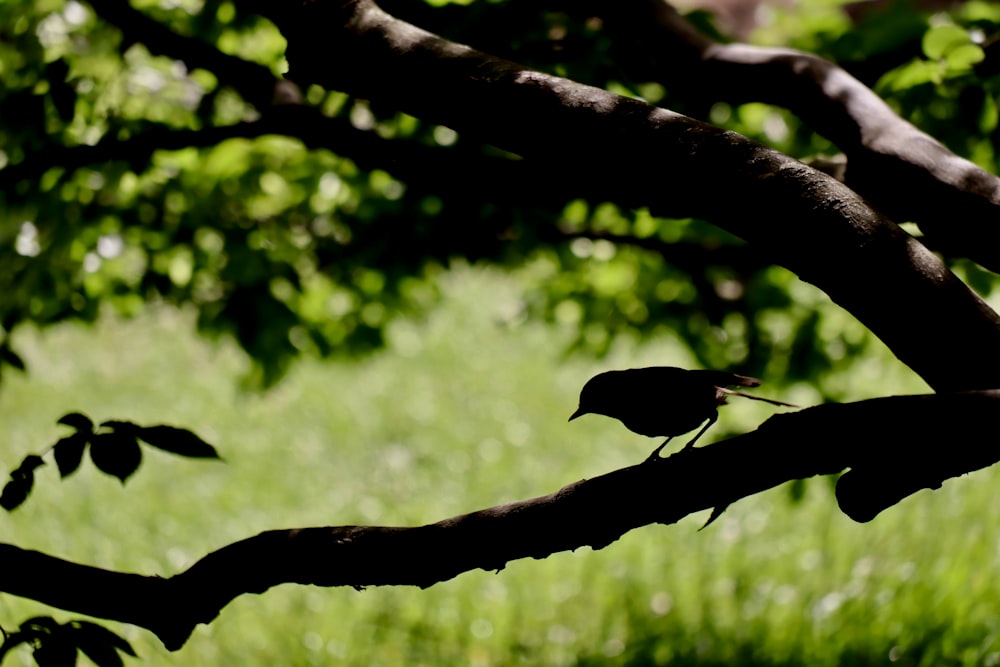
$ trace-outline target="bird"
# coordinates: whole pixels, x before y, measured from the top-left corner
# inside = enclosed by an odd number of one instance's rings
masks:
[[[760,385],[760,379],[722,371],[706,370],[690,370],[676,367],[657,366],[603,372],[591,378],[582,388],[577,410],[570,416],[569,422],[585,414],[599,414],[617,419],[632,432],[649,437],[667,437],[649,456],[646,461],[658,460],[660,451],[675,437],[687,433],[704,424],[703,428],[680,451],[687,451],[718,418],[718,406],[725,404],[728,396],[736,395],[785,407],[799,407],[792,404],[764,398],[726,387],[755,387]]]

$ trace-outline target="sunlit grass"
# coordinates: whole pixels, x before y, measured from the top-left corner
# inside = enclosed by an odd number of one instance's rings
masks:
[[[446,304],[423,321],[401,321],[392,330],[387,353],[351,363],[301,363],[279,387],[265,394],[242,393],[237,385],[248,364],[232,346],[197,340],[185,315],[165,311],[131,322],[104,320],[95,330],[68,326],[37,334],[23,331],[15,342],[32,369],[27,377],[7,374],[0,388],[0,419],[5,426],[0,463],[9,470],[29,451],[39,451],[67,431],[54,422],[64,412],[190,427],[218,446],[227,463],[195,462],[153,452],[125,487],[87,465],[60,483],[53,465],[40,470],[34,493],[24,507],[0,519],[0,539],[88,564],[168,576],[228,542],[271,528],[364,523],[412,525],[554,490],[567,483],[636,462],[655,444],[597,416],[567,424],[580,386],[592,373],[611,367],[688,363],[684,353],[667,345],[637,349],[625,343],[610,360],[567,359],[562,354],[568,333],[538,325],[509,326],[500,322],[516,295],[511,279],[467,269],[449,277]],[[987,470],[907,500],[867,525],[856,525],[837,511],[827,480],[811,480],[802,503],[791,505],[783,487],[739,503],[704,532],[696,532],[706,516],[634,531],[609,547],[511,563],[499,574],[474,571],[431,588],[327,589],[288,586],[234,601],[210,627],[201,626],[181,652],[170,654],[145,630],[121,627],[148,665],[375,665],[722,664],[791,665],[882,664],[995,664],[1000,661],[1000,623],[994,583],[1000,563],[1000,510],[993,498],[998,473]],[[722,437],[726,428],[753,428],[772,408],[735,400],[705,442]],[[47,608],[6,596],[0,598],[0,622],[6,629]],[[886,356],[870,360],[840,383],[848,386],[895,362]],[[876,388],[866,379],[864,395],[921,390],[917,383]],[[55,610],[61,621],[75,616]]]

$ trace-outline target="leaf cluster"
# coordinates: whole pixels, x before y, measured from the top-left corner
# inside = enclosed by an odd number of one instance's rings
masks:
[[[220,459],[215,448],[189,430],[167,425],[140,426],[129,421],[104,421],[98,426],[88,417],[80,413],[69,413],[58,420],[59,424],[70,426],[75,432],[60,439],[50,447],[61,478],[66,478],[78,469],[88,448],[90,457],[97,469],[118,479],[123,484],[140,467],[142,460],[141,442],[166,452],[190,458]],[[35,470],[45,464],[43,457],[48,450],[41,455],[29,454],[10,474],[10,478],[0,494],[0,507],[10,511],[21,505],[27,498],[33,487]]]
[[[32,656],[39,667],[71,667],[77,663],[78,654],[82,653],[99,667],[119,667],[123,666],[122,653],[135,657],[136,653],[128,641],[119,635],[97,624],[82,620],[75,620],[60,624],[51,617],[39,616],[24,621],[15,632],[6,635],[0,649],[0,663],[11,650],[21,645],[29,645],[32,650]]]
[[[790,294],[791,279],[734,238],[696,219],[664,219],[560,185],[557,174],[531,171],[516,157],[442,126],[314,85],[292,104],[271,105],[285,44],[272,24],[227,2],[207,2],[197,9],[151,5],[122,14],[115,4],[15,0],[0,9],[0,251],[9,259],[0,270],[0,317],[5,335],[28,322],[44,326],[68,319],[92,321],[103,308],[131,316],[151,302],[193,307],[203,334],[233,336],[256,362],[250,380],[263,387],[276,381],[298,355],[359,354],[379,348],[394,314],[423,310],[436,299],[436,276],[455,261],[530,268],[523,315],[545,317],[575,329],[574,348],[602,354],[621,334],[645,337],[671,331],[707,366],[739,366],[747,372],[801,378],[840,364],[861,343],[855,333],[826,335],[840,324],[822,312],[822,296]],[[996,162],[998,78],[980,68],[984,36],[1000,30],[996,7],[976,0],[934,18],[903,3],[856,17],[833,5],[778,17],[758,38],[808,48],[844,63],[888,98],[906,117],[981,165]],[[688,113],[804,158],[837,150],[791,114],[763,104],[717,102],[708,85],[704,95],[659,83],[655,70],[634,43],[616,38],[600,18],[570,7],[509,0],[461,6],[385,1],[386,9],[431,30],[530,66]],[[6,341],[0,347],[0,365],[23,366]],[[215,54],[212,61],[191,57],[193,45]],[[691,18],[709,33],[714,28],[705,14]],[[979,286],[989,292],[995,281],[982,274]]]

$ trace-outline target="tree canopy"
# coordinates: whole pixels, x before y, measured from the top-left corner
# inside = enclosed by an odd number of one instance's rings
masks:
[[[151,302],[195,310],[201,333],[232,336],[255,361],[251,384],[273,386],[298,356],[356,355],[379,349],[391,318],[431,307],[442,271],[462,262],[522,268],[526,283],[517,318],[540,317],[575,326],[574,348],[603,354],[618,336],[675,337],[705,366],[794,382],[812,380],[825,398],[846,398],[816,379],[879,339],[938,394],[815,407],[666,465],[626,468],[545,496],[408,529],[354,526],[268,533],[226,546],[170,580],[101,571],[3,545],[5,561],[90,581],[73,595],[9,581],[4,590],[59,606],[146,626],[174,649],[236,595],[288,581],[325,585],[430,584],[474,567],[502,568],[508,560],[587,545],[601,548],[632,528],[715,508],[791,479],[841,472],[837,501],[848,516],[865,522],[906,495],[1000,460],[992,446],[966,440],[986,427],[1000,381],[1000,318],[988,303],[1000,265],[1000,180],[995,175],[1000,134],[1000,6],[978,0],[924,10],[903,2],[773,8],[751,44],[731,40],[709,11],[680,11],[662,0],[442,4],[361,0],[346,2],[17,0],[0,5],[0,240],[6,257],[0,277],[0,371],[25,367],[10,337],[19,327],[98,318],[103,311],[136,314]],[[163,429],[115,421],[110,431],[175,452]],[[964,440],[945,462],[914,455],[958,425]],[[446,544],[450,559],[415,558],[410,569],[392,569],[387,555],[441,549]],[[134,599],[194,600],[182,615],[135,603]],[[676,482],[721,475],[725,483],[704,492]],[[261,572],[233,567],[249,555],[274,566]],[[108,588],[124,591],[120,599],[96,594]],[[794,447],[810,434],[816,450]]]
[[[662,110],[676,110],[736,131],[797,158],[830,162],[846,154],[848,184],[899,222],[912,221],[981,287],[991,276],[961,256],[989,265],[996,181],[896,117],[895,110],[979,165],[991,164],[996,123],[995,78],[982,40],[996,29],[997,9],[986,2],[963,3],[948,14],[917,14],[899,4],[850,14],[836,5],[806,8],[807,21],[789,14],[765,28],[764,39],[804,48],[844,66],[788,50],[721,43],[704,12],[685,19],[660,3],[537,5],[514,2],[435,7],[410,3],[385,6],[415,23],[511,61],[458,58],[470,68],[493,67],[477,90],[444,69],[448,43],[420,37],[409,52],[380,55],[330,23],[314,34],[291,34],[318,24],[297,15],[262,17],[275,8],[228,2],[169,6],[105,2],[4,3],[2,241],[9,249],[1,318],[4,328],[96,317],[103,303],[130,314],[150,300],[194,306],[201,331],[232,334],[259,363],[256,380],[269,385],[301,352],[328,355],[377,349],[386,320],[401,309],[423,308],[434,299],[434,275],[454,260],[535,265],[539,279],[524,301],[528,313],[579,323],[579,346],[602,352],[620,331],[681,336],[706,367],[738,366],[748,372],[793,380],[811,376],[865,342],[855,326],[827,322],[818,297],[790,298],[793,280],[775,261],[845,300],[815,274],[821,262],[853,261],[833,250],[836,220],[822,230],[816,203],[790,192],[802,188],[829,188],[833,219],[851,203],[837,186],[781,156]],[[576,116],[514,96],[502,77],[520,75],[512,61],[620,94],[591,99],[591,89],[555,88]],[[856,277],[866,291],[889,282],[875,274]],[[539,77],[539,96],[557,85]],[[871,84],[889,106],[867,91]]]

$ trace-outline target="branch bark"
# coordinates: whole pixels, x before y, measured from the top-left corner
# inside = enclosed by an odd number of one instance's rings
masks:
[[[288,38],[289,77],[366,97],[454,129],[517,154],[599,196],[631,206],[648,206],[654,214],[668,217],[699,216],[743,238],[806,281],[817,285],[882,339],[899,357],[937,390],[992,388],[1000,383],[1000,318],[922,245],[880,214],[849,188],[791,158],[734,134],[666,110],[557,77],[543,74],[448,41],[387,15],[369,0],[344,3],[320,2],[264,9]]]
[[[839,147],[848,156],[847,184],[897,221],[914,221],[944,252],[973,259],[993,271],[1000,271],[1000,179],[953,152],[902,118],[866,86],[831,61],[793,49],[760,47],[746,44],[721,44],[701,33],[664,0],[628,0],[624,2],[603,2],[594,7],[622,35],[640,44],[653,61],[660,81],[680,86],[685,94],[736,103],[760,101],[787,108]]]
[[[269,531],[226,546],[203,557],[188,570],[169,578],[107,571],[0,543],[0,590],[71,611],[142,626],[157,635],[169,650],[181,648],[198,623],[209,623],[236,597],[286,583],[355,587],[401,585],[427,587],[473,569],[500,570],[511,560],[542,557],[586,546],[601,550],[635,528],[655,523],[672,524],[694,512],[716,507],[717,513],[734,502],[790,480],[835,473],[850,468],[838,481],[837,498],[842,510],[857,521],[867,521],[912,493],[1000,461],[1000,444],[978,440],[995,426],[993,416],[1000,405],[1000,390],[882,398],[846,404],[828,404],[770,418],[754,431],[728,440],[567,485],[552,494],[469,513],[419,527],[343,526]]]

